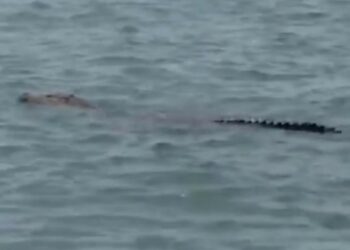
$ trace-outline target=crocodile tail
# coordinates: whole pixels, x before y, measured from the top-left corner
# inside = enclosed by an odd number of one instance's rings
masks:
[[[219,120],[214,120],[215,123],[222,124],[235,124],[250,125],[254,125],[262,127],[282,129],[285,130],[298,131],[302,131],[320,133],[341,133],[341,130],[339,130],[333,127],[328,127],[320,124],[314,123],[304,122],[300,123],[294,122],[290,122],[272,121],[260,119],[217,119]]]

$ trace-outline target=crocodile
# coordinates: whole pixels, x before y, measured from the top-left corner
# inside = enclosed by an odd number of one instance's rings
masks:
[[[317,133],[322,134],[330,133],[337,134],[342,133],[342,131],[334,127],[331,127],[316,123],[306,122],[299,122],[277,121],[272,121],[264,119],[253,119],[231,118],[233,119],[225,118],[216,119],[210,121],[215,124],[224,125],[247,125],[268,128],[278,129],[292,131],[300,131]],[[24,93],[18,97],[18,101],[22,103],[56,106],[64,106],[81,108],[86,109],[97,109],[94,105],[90,104],[87,100],[76,96],[72,94],[63,94],[59,93],[47,94],[39,94],[35,95],[28,93]]]

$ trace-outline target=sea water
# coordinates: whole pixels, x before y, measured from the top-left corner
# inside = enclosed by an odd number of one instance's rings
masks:
[[[26,249],[30,250],[73,249],[211,250],[215,249],[270,250],[334,250],[347,249],[350,243],[350,120],[349,116],[350,104],[350,2],[343,0],[265,0],[261,1],[249,0],[216,1],[206,0],[101,0],[95,1],[73,0],[36,1],[28,0],[2,0],[0,4],[0,105],[0,249]],[[337,127],[344,132],[338,135],[324,135],[250,127],[214,125],[210,121],[224,116],[255,117],[278,120],[316,122]],[[17,98],[22,92],[43,93],[73,93],[98,106],[100,111],[34,106],[17,103]]]

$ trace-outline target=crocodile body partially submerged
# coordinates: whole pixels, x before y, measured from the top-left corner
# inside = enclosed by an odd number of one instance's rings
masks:
[[[328,133],[341,133],[341,130],[316,123],[304,122],[299,123],[295,122],[271,121],[266,120],[262,119],[218,119],[210,121],[214,123],[222,125],[252,125],[260,127],[269,128],[279,129],[293,131],[298,131],[311,132],[323,134]],[[19,102],[25,103],[45,105],[58,106],[62,106],[75,107],[87,109],[96,109],[96,107],[85,100],[81,98],[71,94],[49,94],[35,95],[28,93],[24,93],[18,98]]]
[[[95,106],[91,104],[87,101],[83,99],[72,94],[65,94],[59,93],[49,94],[35,95],[28,93],[23,93],[23,94],[19,96],[18,101],[24,103],[55,106],[65,106],[82,108],[87,109],[95,109]]]

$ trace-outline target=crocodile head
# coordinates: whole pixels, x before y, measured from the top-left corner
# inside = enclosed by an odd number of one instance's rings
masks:
[[[84,108],[93,108],[95,107],[85,100],[76,96],[72,94],[62,94],[58,93],[52,94],[33,94],[25,92],[18,97],[18,101],[21,103],[40,104],[40,105],[61,106],[66,106]]]

